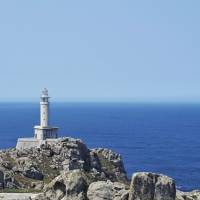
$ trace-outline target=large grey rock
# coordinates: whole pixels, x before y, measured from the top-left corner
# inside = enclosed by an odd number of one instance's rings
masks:
[[[46,186],[44,196],[49,200],[57,200],[61,199],[70,200],[85,200],[86,198],[86,194],[87,184],[85,179],[85,175],[79,170],[74,170],[67,172],[63,172],[60,176],[56,177],[51,183]]]
[[[154,199],[157,200],[174,200],[176,196],[176,188],[174,180],[166,176],[162,175],[158,175],[156,182],[155,189]]]
[[[87,198],[90,200],[128,200],[128,190],[126,190],[126,186],[125,185],[121,183],[115,182],[114,183],[110,181],[97,181],[99,182],[95,182],[91,183],[88,189],[87,194]]]
[[[130,188],[129,196],[129,200],[175,200],[176,195],[176,191],[175,184],[174,180],[166,176],[160,174],[150,173],[142,172],[144,173],[137,173],[133,175]]]
[[[121,155],[108,149],[100,148],[95,148],[97,149],[92,149],[90,152],[90,162],[91,168],[95,168],[97,171],[102,172],[106,175],[106,178],[114,182],[128,182],[128,179],[126,173]]]
[[[81,140],[68,137],[64,138],[58,139],[58,142],[51,145],[50,147],[54,156],[53,155],[54,164],[57,165],[60,170],[64,170],[67,171],[76,169],[80,169],[89,170],[89,151],[85,144],[81,141]]]

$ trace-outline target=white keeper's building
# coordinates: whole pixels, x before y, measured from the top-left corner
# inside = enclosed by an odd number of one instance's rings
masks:
[[[17,142],[16,148],[20,150],[27,149],[34,147],[38,147],[39,148],[42,144],[55,142],[57,140],[58,136],[58,127],[54,127],[49,125],[49,101],[48,90],[45,88],[42,92],[40,99],[40,125],[34,127],[34,137],[32,138],[19,138]]]

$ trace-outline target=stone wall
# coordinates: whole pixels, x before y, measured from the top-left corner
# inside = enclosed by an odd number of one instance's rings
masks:
[[[33,147],[39,147],[40,145],[40,141],[34,138],[19,138],[17,142],[16,149],[21,150],[25,149],[29,149]]]
[[[51,145],[57,142],[58,142],[59,138],[53,139],[39,140],[35,138],[19,138],[17,142],[16,149],[20,150],[29,149],[35,147],[40,147],[40,145],[45,144],[49,144]]]

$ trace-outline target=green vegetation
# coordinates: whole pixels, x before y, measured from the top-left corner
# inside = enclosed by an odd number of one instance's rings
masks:
[[[42,162],[38,164],[38,168],[44,175],[44,180],[43,180],[45,184],[50,183],[54,178],[60,174],[59,170],[58,169],[54,169],[50,166],[53,164],[51,159],[47,157],[44,157],[43,155]]]

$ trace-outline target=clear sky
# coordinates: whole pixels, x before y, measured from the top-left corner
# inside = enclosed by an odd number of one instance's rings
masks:
[[[43,87],[47,87],[54,100],[63,101],[200,101],[200,1],[176,0],[160,1],[162,0],[129,1],[113,0],[89,1],[85,0],[73,1],[61,0],[57,1],[53,0],[5,0],[0,2],[0,101],[21,101],[38,100],[38,95]]]

